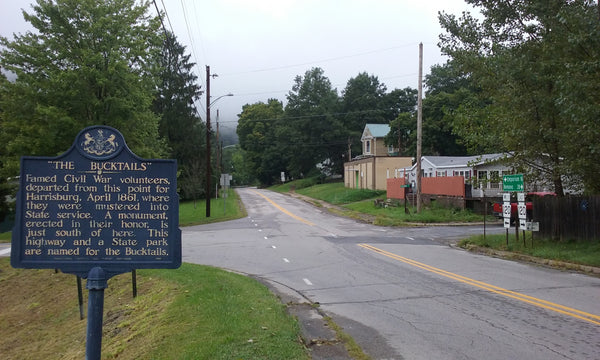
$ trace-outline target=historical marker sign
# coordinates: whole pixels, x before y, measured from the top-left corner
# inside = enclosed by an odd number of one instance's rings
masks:
[[[71,148],[64,154],[55,158],[43,157],[22,157],[21,162],[20,188],[17,199],[16,223],[13,231],[11,263],[14,267],[33,268],[56,268],[85,277],[93,267],[101,267],[110,276],[140,268],[178,268],[181,263],[181,233],[178,227],[178,200],[176,178],[177,165],[175,160],[155,159],[141,159],[129,150],[122,135],[115,129],[105,126],[94,126],[81,131]]]

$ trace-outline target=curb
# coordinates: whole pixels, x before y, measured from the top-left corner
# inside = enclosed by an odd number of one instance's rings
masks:
[[[296,318],[301,331],[302,341],[309,351],[312,360],[351,360],[353,359],[348,352],[343,341],[339,339],[337,333],[330,327],[325,314],[318,308],[318,304],[314,304],[303,295],[297,291],[282,284],[260,277],[250,276],[268,287],[270,291],[280,298],[281,302],[286,305],[288,313]]]
[[[600,267],[591,266],[555,260],[539,258],[528,255],[486,248],[474,245],[463,248],[457,247],[457,248],[485,255],[497,257],[505,259],[526,262],[543,266],[555,269],[574,271],[593,276],[600,277]]]

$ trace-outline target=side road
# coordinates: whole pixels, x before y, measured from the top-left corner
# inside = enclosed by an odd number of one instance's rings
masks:
[[[600,267],[596,267],[566,262],[535,257],[527,255],[481,247],[475,246],[469,246],[466,250],[486,255],[544,266],[551,267],[557,269],[569,271],[574,271],[588,274],[594,276],[600,277]],[[322,208],[328,209],[332,213],[343,216],[350,213],[347,209],[326,202],[322,200],[316,199],[293,192],[289,192],[285,194]],[[371,215],[353,212],[351,217],[359,221],[373,224],[375,217]],[[449,246],[456,247],[456,244],[448,244]],[[422,224],[414,224],[417,226]]]

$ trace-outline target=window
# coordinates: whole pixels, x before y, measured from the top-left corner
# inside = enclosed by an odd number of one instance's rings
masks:
[[[371,150],[371,140],[367,140],[365,143],[365,154],[370,154]]]
[[[479,188],[483,189],[487,188],[487,171],[478,171],[477,176],[478,176],[478,180]]]
[[[491,183],[490,184],[490,188],[495,189],[500,189],[501,182],[499,182],[500,180],[500,172],[498,171],[490,171],[490,179]]]

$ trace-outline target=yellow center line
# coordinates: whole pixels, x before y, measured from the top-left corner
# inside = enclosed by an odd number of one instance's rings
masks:
[[[255,190],[251,190],[262,197],[270,203],[279,210],[284,213],[293,218],[306,224],[310,226],[314,226],[315,224],[298,216],[293,214],[276,203],[266,196]]]
[[[575,309],[548,301],[509,290],[479,281],[453,273],[422,263],[416,261],[375,247],[367,244],[358,244],[364,248],[370,250],[385,256],[442,276],[449,278],[501,295],[543,308],[595,324],[600,326],[600,316]]]

